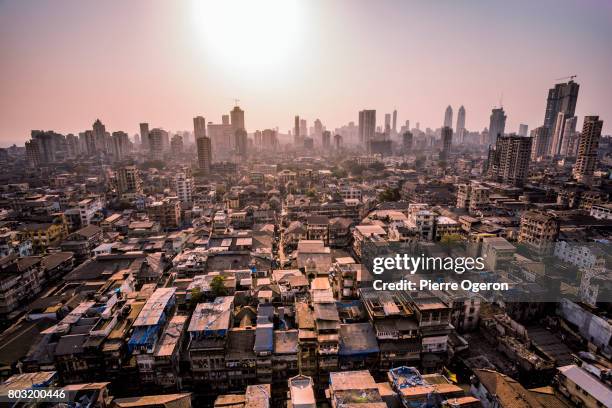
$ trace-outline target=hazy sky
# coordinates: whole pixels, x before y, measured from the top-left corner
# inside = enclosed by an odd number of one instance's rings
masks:
[[[609,0],[445,1],[268,0],[252,1],[54,1],[0,0],[0,145],[23,144],[32,128],[77,133],[89,128],[98,116],[110,131],[121,130],[137,134],[139,121],[170,130],[192,130],[192,116],[200,115],[217,123],[239,97],[248,132],[278,125],[283,132],[291,127],[295,113],[307,119],[310,126],[317,117],[330,129],[357,119],[358,109],[375,108],[380,125],[385,113],[397,108],[399,124],[407,119],[434,128],[441,126],[446,105],[452,104],[455,114],[462,103],[467,111],[466,128],[477,131],[488,125],[489,112],[502,96],[508,119],[506,131],[517,131],[519,123],[527,123],[531,129],[542,124],[547,90],[558,78],[577,73],[580,87],[577,116],[596,114],[604,120],[604,134],[612,131],[612,4]]]

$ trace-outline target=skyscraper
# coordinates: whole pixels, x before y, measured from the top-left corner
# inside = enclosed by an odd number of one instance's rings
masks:
[[[449,155],[451,150],[452,140],[453,131],[451,127],[447,126],[443,127],[441,131],[442,143],[442,150],[440,154],[440,158],[444,159],[448,158]]]
[[[121,131],[117,131],[112,133],[111,141],[112,143],[112,147],[111,152],[115,160],[119,161],[126,157],[129,152],[131,147],[131,143],[129,137],[127,133]]]
[[[237,129],[234,136],[236,138],[234,143],[236,155],[242,157],[240,158],[245,158],[247,155],[248,139],[247,132],[243,129]]]
[[[537,160],[546,157],[548,153],[549,139],[549,129],[543,126],[542,126],[535,129],[531,131],[531,136],[533,140],[532,145],[531,160]]]
[[[498,136],[503,136],[505,130],[506,116],[503,107],[492,109],[492,113],[490,117],[489,134],[489,145],[495,145]]]
[[[205,136],[203,137],[196,138],[197,153],[198,159],[198,166],[201,171],[206,175],[210,174],[210,169],[212,161],[212,153],[211,138]]]
[[[563,134],[561,138],[561,143],[559,151],[560,156],[564,157],[569,156],[573,156],[573,143],[576,136],[576,131],[577,119],[576,115],[565,119],[564,124]]]
[[[175,157],[179,157],[183,154],[184,146],[184,142],[183,137],[179,134],[177,133],[172,137],[171,142],[171,151],[173,156]]]
[[[391,114],[387,114],[389,113],[385,114],[385,122],[384,133],[388,136],[390,135],[391,129]]]
[[[397,134],[397,110],[395,110],[393,111],[392,124],[392,134],[395,135]]]
[[[403,141],[402,139],[403,148],[405,152],[409,152],[412,150],[413,142],[413,134],[409,131],[407,131],[403,133]]]
[[[444,122],[443,126],[446,127],[452,128],[453,116],[453,111],[451,106],[449,105],[446,109],[444,118]]]
[[[322,132],[322,145],[323,149],[329,149],[331,146],[331,132],[327,130]]]
[[[231,124],[233,128],[234,133],[239,130],[246,130],[245,124],[244,111],[242,110],[237,106],[236,105],[230,113],[231,120]]]
[[[495,147],[490,146],[487,167],[488,176],[495,181],[521,187],[528,175],[530,158],[532,147],[532,139],[529,137],[522,137],[514,134],[508,135],[501,135],[497,138]]]
[[[462,105],[458,110],[456,126],[456,134],[458,139],[458,143],[463,141],[463,136],[465,129],[466,112],[464,106]]]
[[[374,138],[376,125],[376,110],[363,110],[359,112],[358,131],[359,141],[363,146],[367,146],[368,142]]]
[[[583,127],[579,141],[577,158],[573,170],[573,174],[576,180],[585,184],[591,184],[597,161],[597,151],[599,146],[599,142],[603,125],[603,121],[597,116],[585,116]]]
[[[276,131],[271,129],[265,129],[262,133],[262,147],[263,149],[272,151],[276,150],[277,144],[278,144],[277,135]]]
[[[159,128],[153,128],[149,133],[149,148],[150,156],[151,160],[163,160],[164,144],[164,139],[168,137],[168,133],[164,130]]]
[[[147,123],[140,123],[140,134],[141,146],[143,150],[148,150],[149,132],[149,124]]]
[[[519,126],[519,130],[518,135],[523,137],[527,137],[528,133],[528,125],[526,124],[520,124]]]
[[[323,132],[323,126],[322,122],[318,119],[317,118],[314,122],[314,133],[313,138],[316,140],[321,141],[322,136]]]
[[[206,122],[205,118],[201,116],[198,116],[193,118],[194,130],[194,136],[196,140],[201,137],[205,137],[206,135]]]
[[[302,138],[303,139],[308,136],[307,122],[306,119],[302,119],[301,118],[299,128],[300,126],[300,134]]]
[[[564,113],[566,117],[574,116],[579,90],[579,85],[572,80],[567,83],[556,84],[554,88],[549,89],[544,121],[544,126],[550,129],[554,129],[555,123],[559,112]]]
[[[294,119],[294,135],[293,133],[294,139],[294,144],[297,148],[297,146],[301,146],[300,129],[300,119],[299,115],[296,115]]]

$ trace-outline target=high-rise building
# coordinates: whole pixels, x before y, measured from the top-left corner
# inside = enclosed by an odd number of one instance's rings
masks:
[[[143,195],[142,182],[138,168],[135,166],[125,166],[117,169],[115,173],[116,185],[117,193],[122,200],[130,200]]]
[[[385,113],[385,122],[384,133],[388,136],[390,135],[391,131],[391,114],[387,113],[386,115]]]
[[[334,135],[334,147],[337,151],[341,149],[343,140],[342,136],[338,134]]]
[[[300,135],[302,139],[308,136],[307,122],[306,119],[300,119],[299,127],[300,131]]]
[[[183,203],[187,204],[191,204],[193,202],[194,180],[192,176],[191,168],[187,167],[183,167],[175,176],[175,187],[178,199]]]
[[[41,164],[42,160],[41,158],[40,145],[37,139],[32,139],[31,141],[26,141],[25,145],[27,162],[28,163],[28,167],[33,168],[38,168]]]
[[[564,123],[563,131],[560,144],[559,151],[559,155],[563,157],[570,156],[574,156],[573,152],[574,138],[576,137],[576,133],[577,117],[575,116],[565,118]]]
[[[323,149],[329,149],[331,146],[331,132],[327,130],[324,130],[322,134],[322,145]]]
[[[33,164],[36,160],[38,164],[45,164],[52,163],[56,161],[60,150],[60,146],[65,139],[63,135],[53,132],[55,131],[31,130],[31,141],[36,143],[30,143],[30,152],[38,157],[38,159],[31,162]]]
[[[271,129],[265,129],[262,133],[262,147],[263,149],[271,151],[275,151],[278,143],[276,131]]]
[[[442,150],[440,154],[440,157],[444,159],[448,158],[451,150],[452,140],[453,131],[451,127],[446,126],[441,129],[442,146]]]
[[[532,145],[531,160],[538,160],[543,158],[547,156],[548,152],[549,140],[549,129],[543,126],[542,126],[535,129],[531,131],[531,136],[533,140]]]
[[[297,114],[294,118],[294,126],[293,130],[294,144],[297,147],[302,145],[301,141],[300,128],[300,118]]]
[[[234,134],[235,140],[234,147],[235,145],[235,151],[236,155],[243,158],[247,156],[248,139],[247,132],[243,129],[237,129]]]
[[[503,107],[498,108],[494,108],[490,117],[489,132],[489,145],[495,145],[498,136],[503,136],[505,131],[506,117]]]
[[[559,112],[564,113],[566,117],[574,116],[579,90],[579,85],[572,80],[567,83],[556,84],[554,88],[549,89],[544,121],[544,126],[550,129],[554,129]]]
[[[211,138],[205,136],[203,137],[196,138],[196,142],[198,161],[198,168],[206,175],[210,174],[210,170],[212,162],[212,153]]]
[[[518,135],[523,137],[527,137],[528,135],[528,125],[526,124],[520,124],[519,126],[519,130]]]
[[[392,122],[392,133],[393,135],[397,135],[397,110],[395,110],[393,111]]]
[[[403,141],[402,139],[403,148],[405,152],[409,152],[412,150],[413,142],[413,135],[410,131],[405,131],[403,134]]]
[[[373,139],[375,135],[376,123],[376,110],[363,110],[359,112],[358,131],[359,141],[363,146],[367,146],[368,142]]]
[[[498,136],[495,147],[490,147],[487,168],[488,175],[495,181],[508,184],[515,186],[522,186],[529,173],[529,166],[532,147],[532,139],[529,137],[522,137],[515,134]]]
[[[453,116],[453,111],[451,106],[450,105],[446,108],[445,113],[443,126],[446,127],[452,128]]]
[[[201,116],[198,116],[193,118],[194,130],[194,135],[195,139],[199,139],[198,138],[207,136],[206,129],[206,123],[205,118]]]
[[[141,147],[144,151],[149,149],[148,145],[149,137],[149,124],[147,123],[140,123],[140,133]]]
[[[597,161],[597,151],[599,146],[599,142],[603,125],[603,121],[597,116],[585,116],[583,127],[579,140],[577,157],[575,165],[573,169],[573,175],[577,181],[586,184],[591,184]]]
[[[229,115],[222,115],[222,124],[214,124],[210,121],[207,126],[207,135],[210,140],[210,142],[212,149],[212,155],[217,161],[222,160],[230,159],[233,146],[235,141],[235,137],[232,125],[229,122]]]
[[[457,115],[456,129],[456,133],[458,140],[458,142],[462,142],[465,129],[466,113],[464,106],[462,105],[459,109]]]
[[[183,154],[184,146],[184,142],[183,137],[179,134],[177,133],[172,137],[171,142],[171,151],[173,156],[175,157],[179,157]]]
[[[322,140],[321,140],[323,132],[323,126],[322,122],[318,119],[317,118],[314,122],[314,133],[313,138],[318,141],[321,141],[322,144]]]
[[[233,128],[234,134],[239,130],[246,130],[245,124],[245,120],[244,111],[237,106],[236,105],[230,113],[231,123],[231,124]]]
[[[149,133],[149,148],[150,156],[151,160],[162,160],[164,151],[164,139],[167,138],[168,134],[166,131],[160,128],[153,128]]]
[[[126,132],[119,131],[113,132],[111,137],[112,143],[112,147],[111,152],[115,160],[119,161],[125,158],[129,153],[131,149],[131,143],[129,139],[129,136]]]

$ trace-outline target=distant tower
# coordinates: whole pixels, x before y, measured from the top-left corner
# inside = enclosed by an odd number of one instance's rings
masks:
[[[201,116],[196,116],[198,117],[193,118],[194,130],[194,136],[196,140],[199,138],[207,136],[206,135],[206,122],[205,118]]]
[[[549,89],[544,121],[544,126],[548,128],[552,133],[559,113],[564,113],[566,117],[574,116],[579,90],[579,85],[572,80],[568,81],[570,82],[564,83],[556,84],[554,88]]]
[[[325,149],[329,149],[331,146],[331,132],[327,130],[322,132],[322,147]]]
[[[307,123],[306,119],[301,119],[300,122],[300,134],[302,138],[302,139],[308,136]]]
[[[412,150],[413,142],[413,134],[409,131],[407,131],[403,133],[403,141],[402,139],[403,144],[403,148],[405,152],[409,152]]]
[[[337,134],[335,135],[334,136],[334,146],[337,151],[341,149],[343,140],[341,135]]]
[[[494,108],[490,117],[489,134],[489,145],[495,145],[498,136],[503,136],[505,130],[506,116],[504,111],[502,107],[498,108]]]
[[[392,124],[392,134],[395,135],[397,134],[397,110],[395,110],[393,111]]]
[[[391,114],[387,114],[389,113],[385,114],[385,123],[384,132],[386,136],[389,136],[391,131]]]
[[[452,128],[453,116],[453,111],[451,106],[449,105],[446,109],[444,119],[444,125],[442,126]]]
[[[300,119],[299,115],[296,115],[294,119],[294,144],[297,148],[297,146],[301,146],[300,129]]]
[[[463,134],[465,130],[465,124],[466,114],[464,106],[463,105],[459,108],[457,116],[456,128],[455,132],[458,138],[460,138],[458,140],[460,143],[463,139]]]
[[[532,138],[528,137],[522,137],[515,134],[509,135],[500,135],[496,140],[495,149],[491,146],[489,150],[488,167],[488,175],[495,181],[508,184],[515,186],[522,186],[528,175],[530,158],[532,147]]]
[[[582,132],[579,141],[577,158],[573,170],[573,174],[577,181],[587,184],[591,183],[597,161],[597,151],[599,146],[599,142],[603,125],[603,121],[597,116],[585,116]]]
[[[441,131],[442,141],[442,150],[440,156],[440,157],[444,159],[448,158],[451,150],[452,140],[453,131],[451,127],[446,126],[444,127],[443,127]]]
[[[531,160],[537,160],[545,157],[548,155],[549,139],[549,129],[543,126],[542,126],[535,129],[531,131],[531,136],[533,140],[532,145]]]
[[[236,105],[230,113],[232,129],[233,128],[234,135],[237,130],[246,130],[245,125],[245,118],[244,111],[242,110],[237,106]]]
[[[168,137],[168,133],[164,130],[159,128],[155,128],[150,131],[149,136],[149,146],[150,158],[153,160],[163,160],[164,140]]]
[[[198,161],[198,168],[206,175],[210,174],[210,170],[212,161],[212,152],[211,139],[205,136],[203,137],[196,138],[196,142]]]
[[[527,137],[528,133],[528,125],[524,124],[520,124],[519,126],[519,130],[518,135],[523,137]]]
[[[368,145],[368,142],[374,138],[376,125],[376,110],[363,110],[359,112],[359,128],[358,126],[359,141],[364,147]]]
[[[147,123],[140,123],[140,137],[142,149],[144,150],[148,149],[149,131],[149,124]]]
[[[248,139],[247,132],[243,129],[238,129],[235,133],[235,143],[234,143],[236,154],[244,159],[247,155]]]

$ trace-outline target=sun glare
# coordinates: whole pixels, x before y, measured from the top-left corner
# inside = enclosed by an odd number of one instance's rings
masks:
[[[196,41],[201,44],[205,52],[213,62],[218,63],[229,69],[234,68],[248,69],[269,68],[289,61],[292,50],[295,46],[298,36],[300,19],[298,13],[297,0],[211,0],[201,1],[193,0],[193,22],[196,34]]]

